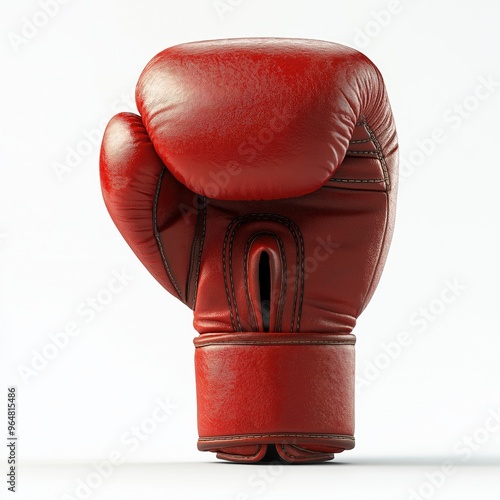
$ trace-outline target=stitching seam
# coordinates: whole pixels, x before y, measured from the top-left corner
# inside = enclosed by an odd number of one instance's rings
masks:
[[[252,328],[256,331],[258,330],[258,324],[254,306],[252,301],[250,297],[250,293],[248,287],[248,268],[247,270],[248,262],[248,256],[250,247],[253,243],[262,233],[258,233],[248,240],[245,246],[244,253],[244,261],[243,265],[244,269],[243,271],[244,275],[243,281],[246,294],[247,304],[250,314],[250,320]]]
[[[330,182],[355,183],[385,183],[387,191],[389,191],[391,187],[387,166],[380,143],[364,117],[356,126],[364,126],[370,137],[370,139],[366,139],[350,141],[350,144],[355,144],[372,142],[376,149],[376,151],[363,151],[347,150],[345,155],[361,155],[370,156],[379,159],[384,174],[384,178],[380,179],[351,179],[331,178]]]
[[[377,151],[362,151],[352,150],[348,150],[347,149],[346,154],[363,155],[373,155],[374,157],[378,157]]]
[[[239,340],[237,341],[207,341],[206,343],[197,345],[194,347],[199,348],[210,346],[229,345],[294,345],[292,344],[300,345],[304,344],[311,345],[355,345],[355,341],[350,340],[328,341],[298,341],[300,340],[294,341],[293,340],[287,341],[251,341]]]
[[[385,179],[349,179],[335,178],[331,178],[330,180],[331,182],[358,183],[381,183],[385,182]]]
[[[371,142],[371,138],[366,138],[368,139],[352,140],[348,142],[351,144],[358,144],[367,143]]]
[[[282,331],[282,321],[284,308],[286,301],[287,282],[286,278],[287,274],[287,265],[286,254],[284,249],[284,245],[282,240],[277,234],[276,236],[278,242],[282,264],[282,277],[280,291],[277,308],[276,319],[275,331],[280,332]]]
[[[355,440],[354,436],[345,435],[329,434],[312,434],[290,433],[276,433],[274,434],[245,434],[241,435],[221,436],[199,437],[199,441],[227,441],[240,438],[256,438],[279,437],[302,437],[307,438],[330,439]]]
[[[193,298],[192,303],[192,307],[194,310],[196,303],[197,295],[199,278],[201,263],[201,259],[206,231],[207,208],[204,205],[203,212],[203,221],[202,232],[200,240],[200,246],[198,252],[198,256],[196,274],[194,286]]]
[[[384,180],[386,184],[387,191],[389,191],[391,187],[389,175],[387,166],[380,142],[371,128],[368,124],[364,118],[363,123],[369,134],[375,146],[377,151],[377,155],[382,167],[384,174]]]
[[[281,332],[281,327],[283,311],[286,293],[286,274],[287,270],[286,257],[282,240],[279,236],[267,231],[262,231],[256,234],[246,243],[244,251],[244,285],[246,293],[247,304],[251,317],[252,328],[256,331],[258,330],[256,316],[254,306],[250,296],[247,283],[248,281],[248,272],[247,268],[248,262],[248,256],[250,247],[259,236],[266,235],[270,236],[275,239],[278,244],[283,269],[280,291],[278,299],[276,317],[274,328],[274,332]]]
[[[157,221],[158,203],[162,184],[166,168],[164,166],[159,177],[156,189],[153,205],[153,226],[154,234],[162,259],[164,267],[172,284],[176,290],[178,294],[180,299],[185,302],[182,296],[182,294],[172,274],[170,269],[165,255],[158,228]]]
[[[300,293],[297,319],[296,332],[300,331],[300,325],[303,301],[304,287],[304,243],[302,235],[298,226],[289,219],[275,214],[264,213],[264,214],[253,213],[245,216],[238,217],[231,222],[224,238],[222,259],[223,261],[223,268],[224,284],[228,301],[233,329],[235,331],[242,331],[241,324],[237,307],[232,268],[232,249],[236,233],[239,227],[243,224],[259,220],[270,220],[285,225],[289,230],[295,240],[296,248],[296,276],[291,325],[290,330],[293,331],[297,309],[297,305],[299,265],[300,263]],[[229,240],[229,274],[232,296],[234,303],[234,309],[239,330],[237,330],[233,316],[233,309],[231,301],[231,297],[227,283],[226,258],[226,251],[227,241],[231,232],[231,237]],[[299,238],[300,240],[300,255],[298,249]],[[236,220],[238,222],[235,227]]]

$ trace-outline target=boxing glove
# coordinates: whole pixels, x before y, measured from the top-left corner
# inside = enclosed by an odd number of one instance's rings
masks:
[[[287,462],[315,462],[332,459],[335,454],[354,447],[354,337],[351,332],[377,285],[385,262],[393,230],[396,198],[398,149],[395,127],[382,76],[370,60],[354,49],[328,42],[288,39],[239,39],[189,43],[169,48],[152,59],[141,74],[135,93],[139,114],[119,113],[107,125],[101,150],[100,171],[104,202],[119,231],[146,268],[170,293],[194,310],[194,327],[200,334],[194,341],[199,440],[198,449],[216,452],[218,458],[241,462],[258,462],[272,451]]]

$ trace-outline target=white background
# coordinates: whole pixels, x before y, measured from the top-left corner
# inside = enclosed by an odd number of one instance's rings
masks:
[[[498,118],[500,110],[499,25],[500,4],[495,0],[458,1],[220,0],[167,1],[69,0],[44,15],[40,2],[29,0],[3,5],[0,24],[1,75],[0,294],[3,395],[8,384],[19,386],[19,452],[22,458],[18,498],[84,498],[77,487],[94,473],[89,498],[302,498],[308,495],[348,498],[427,498],[497,498],[500,485],[500,427],[492,418],[500,419],[500,340],[498,324],[499,241],[498,200]],[[331,465],[268,468],[215,463],[215,456],[196,451],[196,422],[191,311],[167,294],[138,262],[113,225],[101,198],[98,174],[99,130],[115,112],[134,110],[133,93],[138,76],[151,57],[168,46],[188,41],[247,36],[301,37],[335,41],[359,48],[375,62],[384,76],[397,124],[403,161],[396,230],[385,272],[374,298],[358,322],[356,448],[337,457]],[[128,463],[114,467],[108,477],[96,476],[94,464],[115,451]],[[122,291],[111,296],[106,289],[115,272],[127,274]],[[137,447],[126,440],[135,426],[145,425],[149,432]],[[156,425],[158,398],[172,405],[169,417]],[[111,300],[91,314],[88,299]],[[450,473],[441,471],[444,459],[452,463]],[[60,333],[77,326],[74,337]]]

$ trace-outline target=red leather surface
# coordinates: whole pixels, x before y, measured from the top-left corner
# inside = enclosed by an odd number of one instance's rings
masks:
[[[195,340],[198,413],[199,449],[208,450],[243,445],[272,443],[299,445],[303,443],[325,447],[347,449],[354,447],[354,336],[348,335],[245,332],[238,334],[205,334]]]
[[[191,306],[194,294],[193,286],[190,292],[186,277],[192,272],[191,251],[192,243],[197,233],[197,219],[183,214],[182,209],[186,207],[187,214],[196,204],[197,196],[176,180],[159,159],[139,116],[129,113],[121,113],[113,118],[106,128],[100,155],[100,170],[101,184],[104,200],[111,217],[122,235],[137,256],[156,279],[171,293]]]
[[[286,334],[314,339],[349,334],[374,292],[384,266],[394,226],[397,180],[397,138],[392,114],[380,74],[368,59],[354,50],[331,43],[299,40],[254,39],[192,43],[167,49],[154,58],[142,74],[137,87],[137,101],[141,116],[120,114],[106,128],[101,153],[101,181],[106,206],[122,235],[158,282],[194,310],[194,325],[203,338],[244,335],[279,338]],[[334,436],[352,435],[352,407],[335,407],[334,401],[352,399],[351,347],[223,345],[197,347],[196,362],[201,448],[216,451],[221,458],[244,462],[261,460],[270,445],[288,462],[324,461],[348,447],[343,439],[320,440],[310,437],[318,432]],[[310,435],[293,443],[249,437],[271,433]],[[284,111],[288,119],[277,124],[276,110]],[[237,440],[218,440],[214,437],[241,435]],[[256,145],[254,138],[267,129],[261,136],[267,140]],[[251,143],[255,154],[241,154]],[[311,396],[314,406],[304,403]]]
[[[336,333],[349,333],[355,325],[356,319],[369,299],[378,280],[385,258],[386,239],[392,230],[387,193],[375,190],[345,189],[329,184],[316,192],[293,200],[279,200],[263,202],[233,202],[211,201],[207,209],[206,232],[215,237],[215,241],[206,246],[201,266],[195,315],[195,328],[201,333],[257,330],[248,301],[252,281],[246,273],[247,244],[254,235],[269,232],[276,241],[274,246],[281,249],[279,265],[283,270],[278,283],[274,283],[270,314],[279,315],[282,319],[271,331],[294,331]]]
[[[175,177],[193,191],[210,198],[232,200],[256,200],[294,197],[314,191],[328,181],[343,160],[356,124],[362,116],[366,118],[386,149],[394,149],[394,136],[379,133],[391,125],[381,103],[386,99],[381,77],[374,65],[358,51],[334,43],[300,40],[263,39],[240,39],[242,40],[200,42],[172,47],[160,53],[147,65],[137,85],[136,98],[139,111],[156,150]],[[227,177],[227,182],[219,183],[216,179]],[[238,169],[238,175],[227,174]]]

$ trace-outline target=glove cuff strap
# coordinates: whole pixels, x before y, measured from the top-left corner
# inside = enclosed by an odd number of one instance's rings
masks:
[[[224,449],[251,449],[253,445],[275,444],[278,451],[292,446],[303,452],[309,450],[326,453],[338,452],[354,447],[354,352],[355,336],[350,334],[245,332],[240,333],[204,334],[194,340],[199,436],[198,449],[219,452],[220,458],[234,459],[224,455]],[[256,446],[257,450],[265,450],[267,446]]]

